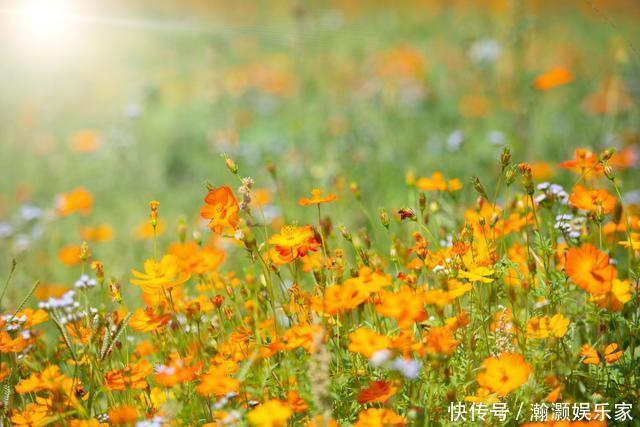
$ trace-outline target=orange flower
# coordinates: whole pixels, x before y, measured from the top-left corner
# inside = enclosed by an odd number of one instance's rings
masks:
[[[132,272],[136,279],[129,280],[132,284],[141,286],[142,291],[147,294],[154,295],[162,294],[164,290],[168,290],[180,285],[189,279],[189,273],[180,272],[178,257],[171,255],[165,255],[160,262],[150,259],[144,263],[144,274],[133,269]]]
[[[201,247],[194,241],[187,241],[183,243],[175,243],[169,246],[167,253],[175,256],[179,258],[180,268],[184,273],[200,275],[212,272],[222,263],[225,257],[225,253],[210,246],[205,246]]]
[[[293,412],[285,403],[277,400],[270,400],[258,406],[247,414],[247,418],[251,424],[251,425],[259,427],[282,427],[287,425],[287,420],[292,416]]]
[[[385,316],[396,319],[400,328],[405,328],[409,327],[415,322],[420,322],[426,319],[427,314],[424,308],[424,301],[421,294],[405,286],[395,292],[389,292],[383,291],[380,295],[380,303],[376,305],[376,311]]]
[[[152,224],[147,220],[140,224],[131,231],[131,235],[133,239],[140,240],[146,240],[153,239],[154,235],[154,229]],[[155,236],[160,236],[164,230],[165,226],[163,218],[158,218],[157,223],[155,230]]]
[[[442,327],[434,327],[429,330],[426,335],[426,351],[431,354],[451,355],[459,345],[459,341],[454,338],[453,333],[450,327],[446,326]]]
[[[152,373],[153,369],[145,359],[141,359],[138,363],[129,363],[124,369],[108,371],[104,375],[107,390],[117,390],[121,391],[131,389],[144,389],[148,387],[146,377]]]
[[[212,365],[208,370],[208,371],[200,376],[200,383],[196,388],[197,392],[203,395],[213,394],[216,396],[223,396],[231,392],[237,392],[241,382],[237,379],[230,376],[234,374],[237,367],[233,361],[227,364],[217,365]]]
[[[402,427],[406,424],[404,418],[393,411],[389,409],[379,408],[372,408],[361,411],[358,415],[358,418],[353,427]]]
[[[294,390],[290,390],[287,394],[287,403],[289,407],[293,412],[298,413],[304,413],[309,407],[306,401],[299,395],[298,391]]]
[[[618,350],[619,347],[617,343],[613,343],[608,345],[604,348],[604,353],[605,361],[610,364],[614,363],[621,358],[623,354],[623,350]]]
[[[62,216],[67,216],[75,212],[78,212],[86,216],[91,210],[93,202],[93,196],[85,188],[78,188],[69,192],[58,195],[56,203],[58,214]]]
[[[333,194],[329,194],[325,196],[322,195],[322,189],[316,188],[311,191],[312,198],[300,198],[298,203],[302,206],[307,206],[315,204],[328,203],[336,200],[339,198]]]
[[[580,185],[575,185],[569,199],[570,203],[576,208],[591,212],[596,212],[601,208],[604,214],[610,213],[614,210],[616,203],[616,198],[605,190],[599,189],[590,190]]]
[[[308,324],[303,325],[296,325],[289,328],[277,342],[278,345],[281,345],[284,350],[293,350],[297,348],[302,348],[309,352],[311,352],[313,341],[313,337],[320,333],[321,333],[321,327]]]
[[[542,91],[547,90],[563,85],[567,84],[573,81],[574,77],[572,73],[567,69],[563,67],[555,67],[542,74],[537,77],[534,82],[534,87],[537,89]]]
[[[270,251],[271,258],[274,263],[280,265],[288,263],[296,259],[304,257],[310,251],[315,251],[320,247],[320,243],[315,238],[315,234],[314,230],[310,225],[300,227],[294,226],[285,226],[280,229],[280,234],[273,234],[267,242],[274,246]]]
[[[166,315],[156,315],[150,307],[145,309],[139,308],[135,312],[130,319],[129,324],[134,330],[145,332],[161,331],[165,324],[170,320],[170,316]]]
[[[182,358],[176,353],[169,354],[169,361],[163,365],[156,367],[156,373],[155,378],[158,383],[166,387],[171,387],[175,385],[191,381],[196,377],[196,373],[200,370],[202,363],[189,364],[193,358],[191,357]]]
[[[481,367],[482,371],[477,378],[478,384],[503,397],[526,382],[530,375],[531,371],[531,366],[527,364],[523,356],[519,354],[505,352],[496,357],[490,357],[484,360]]]
[[[361,354],[368,358],[369,358],[378,350],[388,349],[391,345],[391,340],[387,337],[379,334],[365,327],[361,327],[349,334],[350,343],[347,349],[352,352]]]
[[[77,132],[72,136],[71,141],[71,147],[73,151],[81,153],[89,153],[97,150],[101,146],[100,135],[96,131],[90,130],[82,130]]]
[[[138,415],[136,407],[131,405],[122,405],[113,408],[108,411],[109,421],[110,424],[119,425],[126,425],[135,423],[138,418]]]
[[[312,309],[317,312],[335,314],[351,310],[364,303],[374,294],[391,284],[391,280],[390,276],[379,272],[375,272],[367,267],[361,268],[357,277],[348,279],[341,285],[334,285],[326,289],[323,296],[314,296],[312,300]]]
[[[109,241],[113,238],[114,232],[112,227],[106,224],[102,224],[95,227],[85,227],[81,228],[79,232],[80,236],[83,240],[89,241],[93,241],[104,242]]]
[[[534,162],[530,164],[532,175],[533,181],[540,182],[548,180],[554,175],[554,169],[552,165],[547,162]]]
[[[600,358],[597,352],[593,347],[588,344],[584,344],[581,348],[580,356],[584,358],[583,361],[584,364],[600,364]]]
[[[527,324],[527,337],[534,339],[543,339],[551,336],[552,337],[561,338],[566,334],[570,320],[566,318],[561,314],[557,314],[552,317],[532,317]]]
[[[385,381],[374,381],[369,384],[367,388],[363,389],[359,394],[357,399],[358,403],[362,404],[374,402],[383,402],[387,401],[390,397],[394,395],[398,388],[390,383]]]
[[[579,148],[575,150],[574,159],[568,160],[559,164],[560,168],[568,169],[580,175],[589,176],[592,172],[601,173],[603,170],[603,166],[599,161],[597,155],[590,150],[583,148]]]
[[[426,66],[423,55],[417,50],[411,46],[405,45],[400,45],[384,52],[379,56],[376,69],[379,76],[393,80],[403,81],[406,80],[416,80],[422,78],[425,72]]]
[[[201,209],[201,217],[209,220],[209,226],[212,231],[221,235],[225,229],[237,230],[238,226],[239,218],[238,214],[239,210],[239,206],[237,201],[231,190],[228,186],[223,186],[218,188],[211,188],[204,200],[205,204]]]
[[[46,405],[42,405],[33,403],[28,403],[23,412],[13,411],[10,418],[11,424],[16,427],[39,427],[48,425],[50,420],[49,414],[49,409]]]
[[[462,185],[459,179],[454,179],[446,180],[441,172],[434,172],[430,178],[423,177],[418,179],[415,184],[418,189],[424,191],[448,191],[453,192],[461,189]]]
[[[30,343],[33,339],[25,339],[22,334],[17,335],[14,339],[7,331],[2,330],[0,333],[0,353],[17,353],[23,351]]]
[[[58,253],[58,258],[64,265],[70,266],[77,265],[81,263],[81,251],[80,246],[70,244],[63,247]]]
[[[565,270],[567,274],[573,282],[586,291],[592,294],[597,295],[610,291],[612,280],[616,278],[617,272],[614,266],[610,264],[609,256],[592,245],[588,243],[579,248],[571,248],[566,252]]]
[[[584,344],[581,349],[580,356],[584,358],[582,363],[587,364],[594,364],[596,365],[601,363],[601,359],[599,353],[592,346],[588,344]],[[607,344],[603,349],[603,354],[605,362],[610,364],[614,363],[621,358],[623,354],[623,350],[619,350],[619,346],[615,343]]]
[[[621,311],[624,305],[631,300],[632,295],[631,294],[629,281],[625,280],[613,279],[610,290],[608,292],[591,296],[590,301],[595,303],[598,307],[613,311]]]

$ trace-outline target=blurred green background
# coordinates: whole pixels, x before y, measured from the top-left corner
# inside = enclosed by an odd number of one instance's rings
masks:
[[[147,220],[149,199],[159,199],[166,226],[162,242],[176,240],[175,223],[183,215],[194,229],[206,184],[238,186],[219,156],[225,152],[239,163],[242,175],[254,177],[257,188],[276,189],[265,166],[275,164],[288,218],[312,222],[314,213],[297,208],[296,201],[317,186],[339,194],[343,201],[329,208],[335,223],[366,225],[363,213],[354,207],[348,185],[355,181],[361,186],[364,202],[374,214],[379,207],[399,208],[408,202],[404,175],[429,176],[436,170],[466,183],[462,194],[471,197],[470,175],[478,175],[492,188],[500,150],[509,144],[516,160],[556,162],[572,157],[575,147],[627,147],[637,143],[639,90],[640,2],[628,1],[527,2],[523,1],[255,1],[247,2],[192,0],[79,2],[61,0],[43,9],[38,1],[3,2],[0,8],[0,80],[3,84],[0,111],[0,271],[4,277],[14,256],[19,260],[17,282],[40,279],[48,283],[73,283],[80,270],[62,265],[56,255],[63,245],[82,241],[77,228],[107,223],[115,229],[113,242],[90,244],[95,258],[104,261],[108,273],[126,282],[129,269],[150,255],[151,242],[132,238],[132,230]],[[83,186],[95,196],[91,214],[59,218],[54,215],[56,195]],[[534,88],[535,78],[555,67],[564,67],[574,76],[571,83],[543,91]],[[280,196],[272,194],[270,204],[281,203]],[[567,184],[566,174],[552,178]],[[637,168],[627,175],[636,180]]]

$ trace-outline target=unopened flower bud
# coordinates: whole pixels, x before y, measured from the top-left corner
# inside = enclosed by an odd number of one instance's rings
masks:
[[[515,180],[515,169],[512,167],[508,167],[505,173],[505,181],[507,186],[508,186],[512,185]]]
[[[419,201],[419,207],[421,212],[424,211],[424,210],[426,206],[426,197],[425,193],[421,192],[420,191],[418,203]]]
[[[500,159],[502,168],[502,170],[505,170],[510,164],[512,159],[509,147],[504,147],[503,151],[502,151]]]
[[[352,242],[352,235],[348,231],[344,225],[340,225],[342,226],[339,226],[339,230],[344,239],[350,242]]]
[[[158,208],[160,204],[157,200],[153,200],[149,202],[150,211],[151,209],[150,218],[151,224],[155,231],[158,221]]]
[[[276,166],[273,162],[269,162],[267,165],[267,170],[271,177],[275,179],[277,176],[277,170]]]
[[[622,218],[623,208],[622,204],[618,201],[617,201],[614,209],[613,216],[613,222],[616,224],[620,224],[620,222]]]
[[[95,261],[91,263],[91,268],[95,270],[96,272],[96,276],[98,280],[98,282],[102,285],[104,281],[104,269],[103,264],[99,261]]]
[[[615,152],[616,151],[612,148],[607,148],[600,154],[599,159],[601,162],[605,162],[609,160],[612,157]]]
[[[382,209],[380,211],[379,217],[382,224],[386,229],[389,229],[390,223],[390,218],[386,210]]]
[[[483,198],[488,199],[486,192],[478,177],[474,176],[473,178],[472,176],[472,183],[474,187],[474,188]]]
[[[90,256],[89,247],[87,242],[83,241],[80,246],[80,258],[82,262],[85,262]]]
[[[120,285],[116,280],[112,279],[111,279],[109,283],[109,294],[113,302],[117,303],[121,303],[122,301],[122,297],[120,291]]]
[[[177,226],[177,231],[179,239],[183,244],[186,239],[186,235],[187,229],[186,222],[184,218],[180,218],[180,219]]]
[[[354,195],[357,200],[360,200],[361,198],[361,194],[359,186],[356,182],[351,182],[350,185],[350,189],[351,191]]]
[[[607,163],[605,163],[603,170],[605,175],[609,180],[614,181],[616,178],[615,173],[612,167]]]
[[[236,174],[238,173],[238,167],[234,160],[229,157],[225,155],[224,157],[225,163],[228,169],[231,173]]]

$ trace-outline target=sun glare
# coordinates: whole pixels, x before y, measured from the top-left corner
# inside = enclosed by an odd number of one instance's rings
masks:
[[[14,9],[15,21],[17,30],[21,39],[31,44],[42,47],[51,47],[69,39],[73,28],[73,15],[71,15],[69,5],[67,2],[56,0],[32,0]]]

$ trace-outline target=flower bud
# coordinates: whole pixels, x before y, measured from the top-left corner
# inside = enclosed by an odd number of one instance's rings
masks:
[[[610,180],[613,181],[616,179],[615,173],[612,167],[607,163],[605,163],[603,168],[605,176]]]
[[[113,302],[117,303],[121,303],[122,301],[122,297],[120,291],[120,285],[115,279],[111,279],[109,283],[109,294]]]
[[[158,208],[160,204],[157,200],[153,200],[149,202],[149,206],[151,211],[150,216],[151,224],[155,231],[158,221]]]
[[[502,151],[500,159],[503,172],[510,164],[512,159],[509,147],[505,146]]]
[[[228,169],[231,173],[236,174],[238,173],[238,167],[234,160],[229,157],[226,155],[224,155],[224,157],[225,163]]]
[[[338,227],[340,232],[344,239],[350,242],[352,242],[353,239],[351,233],[350,234],[344,225],[342,225]]]
[[[508,186],[512,185],[515,180],[515,169],[512,167],[508,167],[505,173],[505,177],[506,185]]]
[[[607,148],[600,154],[599,159],[601,162],[605,162],[609,160],[613,155],[615,152],[616,151],[612,148]]]
[[[88,243],[85,241],[83,241],[80,246],[80,258],[82,262],[86,262],[90,255]]]
[[[483,198],[488,199],[486,192],[478,177],[474,176],[473,178],[472,176],[472,183],[474,187],[474,188]]]
[[[186,241],[186,236],[187,228],[185,219],[182,217],[181,219],[180,217],[177,227],[177,231],[180,242],[184,243],[185,239]]]
[[[357,200],[360,200],[361,198],[361,194],[359,186],[356,182],[351,182],[350,185],[350,189],[353,194]]]
[[[383,226],[387,229],[389,229],[390,223],[390,218],[387,212],[383,209],[381,209],[379,215],[380,220]]]

